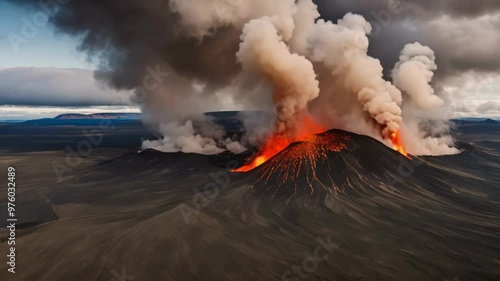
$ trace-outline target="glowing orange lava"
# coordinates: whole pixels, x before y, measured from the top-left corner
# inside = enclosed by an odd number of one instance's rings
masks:
[[[315,142],[315,135],[326,131],[326,129],[317,123],[310,117],[307,116],[299,122],[295,132],[291,138],[289,132],[280,133],[276,133],[269,137],[266,142],[261,148],[259,152],[252,162],[233,170],[233,172],[248,172],[260,166],[289,146],[293,142],[307,141],[313,143]],[[400,131],[389,134],[389,137],[392,142],[395,149],[405,157],[410,158],[403,145],[401,140]],[[309,150],[307,155],[314,155]],[[332,151],[336,151],[335,149],[331,149]]]
[[[392,141],[394,148],[395,149],[400,153],[405,156],[405,157],[410,158],[403,145],[401,140],[401,136],[399,131],[395,132],[392,132],[390,135],[390,140]]]
[[[330,165],[329,158],[331,154],[345,149],[349,149],[347,142],[351,139],[349,135],[337,132],[336,133],[328,132],[323,134],[313,135],[301,142],[291,146],[271,159],[269,160],[269,164],[263,167],[260,178],[260,184],[266,188],[260,191],[267,192],[272,190],[274,196],[280,191],[281,187],[291,183],[293,187],[293,195],[297,194],[300,189],[304,190],[310,194],[314,193],[316,188],[321,187],[329,191],[337,193],[343,190],[337,185],[332,177],[334,168]]]
[[[321,126],[315,122],[309,117],[305,117],[300,123],[300,125],[293,137],[288,137],[286,133],[277,133],[271,136],[266,142],[262,148],[259,153],[252,162],[248,164],[233,170],[233,172],[247,172],[256,168],[264,163],[277,154],[283,150],[293,142],[302,141],[306,140],[311,137],[326,130],[326,129]]]

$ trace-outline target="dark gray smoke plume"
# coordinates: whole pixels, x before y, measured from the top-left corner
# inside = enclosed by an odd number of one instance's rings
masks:
[[[380,31],[371,36],[370,54],[380,59],[385,70],[390,69],[398,60],[399,51],[408,43],[419,42],[432,48],[436,53],[438,67],[435,83],[468,71],[484,73],[498,72],[500,68],[500,57],[495,54],[500,48],[500,35],[498,31],[500,27],[500,1],[494,0],[421,0],[417,1],[407,0],[338,0],[334,1],[324,0],[315,0],[323,17],[330,20],[336,20],[342,17],[345,13],[350,12],[361,14],[375,26],[380,27]],[[391,10],[397,9],[396,13]]]
[[[142,83],[146,65],[155,65],[160,61],[173,67],[181,74],[215,84],[226,83],[240,70],[234,55],[238,49],[240,30],[235,30],[233,25],[222,22],[207,27],[213,29],[210,36],[205,36],[203,41],[189,33],[189,29],[181,20],[177,10],[180,5],[173,5],[167,0],[133,1],[90,0],[72,1],[60,6],[60,11],[53,17],[52,21],[59,31],[84,38],[79,49],[88,53],[90,57],[99,58],[103,71],[110,71],[105,77],[114,86],[121,88],[132,88]],[[471,29],[482,29],[481,25],[475,28],[469,25],[468,30],[460,30],[463,26],[434,26],[426,22],[445,16],[465,20],[481,16],[497,14],[500,9],[500,0],[423,0],[419,1],[399,0],[315,0],[322,18],[335,22],[349,12],[360,14],[374,25],[380,26],[380,31],[371,35],[370,55],[380,59],[386,71],[392,68],[398,60],[399,51],[408,43],[419,41],[435,50],[439,67],[437,73],[439,78],[470,70],[489,72],[500,70],[500,57],[496,55],[500,42],[489,44],[482,48],[487,50],[480,52],[473,46],[456,43],[471,33]],[[38,8],[38,0],[11,0],[16,4],[23,4]],[[221,4],[238,5],[242,0],[220,0]],[[500,19],[492,19],[489,23],[500,27]],[[217,2],[210,0],[197,3],[202,8],[207,1],[211,4]],[[391,7],[397,7],[398,13],[393,13]],[[448,40],[447,33],[457,40]],[[200,13],[211,14],[210,9]]]
[[[147,66],[154,67],[159,64],[167,65],[173,68],[181,75],[215,84],[226,83],[239,69],[234,55],[238,49],[239,39],[239,33],[230,27],[218,29],[216,33],[201,40],[188,35],[180,20],[178,13],[173,11],[168,0],[137,1],[133,0],[118,1],[108,0],[95,0],[73,1],[59,5],[59,11],[55,13],[51,20],[59,32],[69,34],[82,39],[79,47],[80,51],[85,52],[93,59],[97,59],[100,64],[100,70],[95,74],[99,78],[103,78],[112,86],[118,88],[132,89],[143,84],[142,78],[147,74],[145,70]],[[34,8],[38,8],[38,1],[11,1],[16,4],[30,4]]]

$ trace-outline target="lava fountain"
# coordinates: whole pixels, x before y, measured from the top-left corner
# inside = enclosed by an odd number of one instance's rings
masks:
[[[315,135],[325,132],[327,129],[320,125],[311,118],[306,116],[299,124],[301,124],[295,130],[294,134],[290,134],[289,132],[275,133],[269,137],[258,153],[251,162],[233,170],[233,172],[248,172],[258,167],[266,162],[282,151],[294,142],[307,142],[317,144],[320,142],[316,141]],[[400,131],[389,134],[389,137],[393,145],[394,149],[406,157],[410,158],[403,145],[401,138]],[[318,152],[313,152],[313,147],[319,148],[316,144],[315,146],[308,146],[308,150],[298,151],[294,154],[302,153],[306,154],[305,156],[309,158],[309,162],[313,163],[312,159],[316,158]],[[334,152],[343,145],[329,145],[323,140],[320,145],[330,147]]]
[[[329,154],[341,151],[348,148],[347,143],[351,138],[348,134],[336,132],[326,132],[321,134],[308,136],[307,138],[296,143],[274,157],[269,162],[270,164],[265,166],[262,171],[260,178],[265,183],[270,182],[273,177],[277,177],[279,179],[274,186],[269,186],[265,191],[274,188],[274,195],[278,192],[283,185],[290,182],[295,183],[302,181],[301,187],[308,189],[311,195],[315,189],[315,183],[327,189],[331,189],[336,192],[341,191],[333,184],[333,180],[330,176],[330,173],[326,173],[331,182],[325,182],[324,174],[320,170],[332,170],[329,164]],[[299,186],[295,185],[294,194],[296,193]]]
[[[398,131],[396,132],[392,132],[389,137],[393,145],[395,150],[396,150],[403,155],[408,158],[410,158],[403,145],[401,138],[400,132]]]
[[[275,133],[269,137],[264,145],[253,161],[245,165],[233,170],[233,172],[247,172],[254,169],[267,161],[290,145],[291,143],[295,142],[304,141],[316,134],[324,132],[326,129],[309,117],[306,117],[300,122],[300,126],[296,130],[295,134],[290,134],[289,132]]]

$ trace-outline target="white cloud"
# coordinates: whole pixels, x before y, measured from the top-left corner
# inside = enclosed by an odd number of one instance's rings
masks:
[[[454,117],[475,117],[496,118],[500,117],[500,101],[464,101],[466,102],[457,103],[452,106],[453,112]]]
[[[130,106],[102,106],[80,107],[56,107],[42,106],[38,107],[28,106],[4,106],[0,106],[0,120],[24,120],[48,118],[52,118],[60,114],[73,113],[83,114],[104,113],[140,113],[140,109],[138,107]]]
[[[493,101],[489,101],[482,104],[477,107],[477,111],[480,113],[489,114],[499,114],[500,112],[500,102]]]
[[[81,106],[104,105],[131,105],[130,99],[132,92],[119,92],[115,90],[107,88],[100,84],[94,79],[92,70],[80,69],[47,68],[27,67],[16,67],[14,68],[0,68],[0,104],[15,105],[37,105],[60,106]]]

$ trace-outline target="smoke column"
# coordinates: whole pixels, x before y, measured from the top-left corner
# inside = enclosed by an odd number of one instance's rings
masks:
[[[403,130],[406,141],[407,147],[416,154],[431,155],[442,155],[459,153],[459,149],[453,148],[453,141],[449,133],[449,127],[446,116],[441,116],[442,112],[446,112],[445,102],[440,97],[436,96],[431,84],[434,73],[437,69],[436,58],[433,50],[418,43],[412,43],[405,46],[400,55],[400,60],[395,66],[392,72],[393,79],[396,86],[403,91],[406,95],[405,103],[403,107],[405,112]]]
[[[427,154],[435,155],[456,153],[444,115],[438,113],[446,111],[446,105],[436,94],[431,85],[436,65],[434,51],[417,43],[407,45],[401,52],[400,59],[392,72],[392,81],[385,80],[381,61],[368,55],[369,39],[373,27],[362,16],[348,13],[336,22],[322,19],[317,7],[311,0],[158,0],[146,1],[124,0],[118,4],[111,0],[68,1],[51,20],[58,30],[83,39],[79,49],[101,63],[94,76],[116,90],[135,90],[137,103],[141,106],[145,116],[144,122],[163,136],[161,140],[145,141],[144,148],[212,154],[228,149],[238,153],[246,146],[263,144],[267,139],[254,134],[266,130],[291,138],[311,122],[303,122],[304,118],[320,123],[317,127],[343,129],[371,136],[392,147],[390,137],[399,132],[410,153],[418,155]],[[243,123],[247,125],[247,135],[237,142],[226,135],[224,131],[204,116],[205,111],[230,110],[264,110],[275,113],[274,122],[264,122],[243,119]],[[22,1],[36,5],[37,1]]]
[[[428,47],[417,43],[406,45],[402,51],[401,50],[400,60],[396,65],[392,73],[393,79],[396,86],[403,91],[408,94],[409,98],[419,107],[423,109],[430,109],[442,106],[444,102],[443,100],[434,94],[434,90],[430,84],[434,75],[434,71],[437,70],[437,66],[435,62],[435,56],[433,51]]]
[[[290,124],[298,114],[303,113],[307,107],[307,103],[315,98],[319,96],[319,83],[316,78],[312,63],[304,57],[297,54],[290,53],[288,47],[283,41],[290,38],[293,30],[293,21],[291,18],[265,17],[264,18],[252,20],[243,27],[242,41],[237,57],[242,64],[244,70],[256,71],[262,74],[273,86],[273,100],[276,108],[277,116],[277,131],[290,133],[293,137],[296,124]]]

